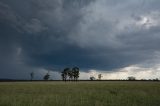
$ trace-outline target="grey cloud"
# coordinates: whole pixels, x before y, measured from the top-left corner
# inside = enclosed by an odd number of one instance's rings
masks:
[[[57,65],[62,66],[70,60],[71,54],[66,61],[63,59],[68,53],[66,55],[62,54],[68,51],[67,48],[70,45],[65,42],[67,42],[66,38],[69,32],[72,28],[74,24],[76,24],[77,17],[79,17],[78,13],[78,9],[72,14],[69,8],[73,7],[73,3],[69,4],[71,6],[63,7],[67,4],[61,4],[62,2],[47,0],[49,1],[25,1],[25,7],[31,7],[29,8],[23,8],[18,6],[22,1],[17,0],[17,2],[2,1],[0,10],[2,19],[1,17],[0,21],[4,23],[0,25],[1,29],[1,34],[0,38],[1,38],[0,48],[1,52],[0,55],[1,61],[0,59],[1,65],[1,77],[20,78],[28,78],[28,73],[39,70],[39,75],[44,68],[51,69],[47,67],[52,67]],[[13,28],[11,24],[14,26],[19,25],[17,29]],[[16,54],[17,48],[20,48],[17,53]],[[21,56],[16,55],[21,53]],[[59,59],[62,58],[62,63]],[[56,69],[55,71],[60,71]],[[51,61],[49,60],[54,59]]]
[[[156,17],[159,17],[159,11],[155,10],[155,8],[151,8],[152,6],[148,3],[143,1],[132,1],[122,2],[112,1],[112,2],[105,0],[101,0],[103,1],[96,1],[84,9],[87,13],[79,23],[79,24],[75,30],[71,33],[70,38],[73,42],[73,43],[78,45],[79,47],[98,51],[98,53],[96,52],[92,52],[95,53],[93,58],[97,57],[98,59],[97,60],[103,61],[102,64],[104,63],[108,64],[108,60],[109,62],[109,67],[113,63],[114,68],[116,66],[124,67],[123,66],[131,64],[142,63],[147,60],[150,59],[155,58],[155,51],[159,51],[160,49],[158,46],[159,38],[159,25],[159,19]],[[150,21],[151,22],[145,23],[141,23],[145,20],[140,16],[145,16],[143,17]],[[157,22],[153,23],[152,23],[153,20]],[[156,2],[150,2],[151,4]],[[117,5],[115,6],[111,6],[115,4]]]
[[[48,30],[46,29],[48,28],[43,25],[42,24],[40,20],[36,19],[31,19],[31,22],[30,23],[26,23],[26,26],[25,24],[24,29],[29,33],[39,33],[43,31]]]
[[[0,2],[0,22],[1,24],[5,24],[10,26],[14,28],[19,31],[21,31],[19,29],[21,25],[21,24],[20,20],[19,22],[20,18],[16,13],[17,12],[14,12],[10,6],[2,2]]]

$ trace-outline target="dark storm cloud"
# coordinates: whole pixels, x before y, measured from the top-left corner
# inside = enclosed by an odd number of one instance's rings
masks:
[[[160,36],[159,38],[160,30],[160,10],[159,6],[160,2],[156,1],[142,0],[125,0],[121,1],[117,0],[47,0],[44,1],[40,0],[16,0],[12,1],[6,0],[0,0],[0,57],[1,77],[8,77],[23,76],[17,78],[24,78],[25,74],[36,70],[41,70],[41,72],[49,70],[58,71],[65,67],[70,66],[68,67],[78,66],[82,69],[86,70],[93,69],[110,70],[136,64],[141,64],[149,61],[153,62],[154,58],[156,58],[160,51],[159,44]]]
[[[79,55],[79,53],[84,51],[77,49],[77,46],[73,46],[69,44],[67,37],[70,32],[78,22],[82,16],[81,10],[84,6],[88,5],[90,1],[88,0],[87,1],[73,2],[71,0],[67,2],[62,0],[48,0],[44,1],[38,0],[32,0],[24,1],[18,0],[14,1],[2,0],[0,3],[0,23],[1,31],[0,29],[1,34],[0,38],[1,42],[1,54],[0,58],[1,66],[1,77],[8,77],[15,78],[13,77],[24,78],[28,78],[29,72],[38,70],[43,69],[52,69],[53,66],[54,71],[60,71],[55,67],[59,67],[76,65],[81,63],[81,56],[84,60],[85,57]],[[27,72],[27,77],[26,75]]]

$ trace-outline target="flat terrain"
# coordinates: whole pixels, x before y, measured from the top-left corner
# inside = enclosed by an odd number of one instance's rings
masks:
[[[160,106],[160,82],[156,82],[140,81],[136,82],[132,81],[131,82],[127,81],[99,81],[71,82],[60,82],[62,81],[57,82],[53,81],[54,82],[0,82],[0,106]]]

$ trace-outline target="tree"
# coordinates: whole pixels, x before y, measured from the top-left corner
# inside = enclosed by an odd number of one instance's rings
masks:
[[[70,68],[65,68],[62,72],[61,77],[62,75],[62,80],[66,81],[68,76],[68,72],[70,71]]]
[[[74,75],[73,70],[68,69],[70,70],[67,71],[69,79],[70,80],[74,79],[73,78],[73,73]]]
[[[34,77],[34,72],[32,72],[30,73],[31,81],[32,81]]]
[[[65,76],[64,72],[61,72],[61,76],[63,81],[65,81]]]
[[[98,74],[98,79],[101,80],[102,76],[102,74]]]
[[[79,68],[77,67],[73,67],[75,68],[72,68],[73,73],[74,81],[77,81],[79,77],[80,72],[79,74]]]
[[[44,80],[48,80],[50,76],[49,73],[49,71],[43,78]]]
[[[67,80],[68,77],[70,81],[74,79],[74,81],[77,81],[79,77],[79,68],[77,67],[75,67],[71,69],[69,68],[65,68],[61,73],[62,80],[65,81]]]

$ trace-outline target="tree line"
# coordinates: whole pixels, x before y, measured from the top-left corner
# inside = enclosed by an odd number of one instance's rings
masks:
[[[65,81],[77,81],[79,77],[80,73],[79,68],[77,67],[69,68],[67,67],[66,69],[65,67],[61,73],[60,72],[62,80]],[[92,80],[101,80],[102,76],[103,78],[102,74],[98,74],[98,79],[95,78],[97,77],[94,76],[92,76],[88,79]],[[136,77],[132,76],[130,76],[126,79],[118,79],[121,80],[126,80],[133,81],[137,80]],[[43,80],[49,80],[50,79],[50,75],[48,71],[43,77]],[[155,81],[159,81],[159,79],[157,78],[153,79],[141,79],[139,80],[144,80],[144,81],[148,80],[151,81],[151,80]],[[30,78],[31,82],[34,78],[34,72],[31,72],[30,74],[31,80]]]
[[[78,67],[74,67],[72,68],[65,68],[61,73],[61,77],[63,81],[77,81],[79,77],[80,72],[79,74],[79,68]],[[43,76],[43,80],[49,80],[50,76],[49,72],[48,72]],[[34,72],[31,72],[30,74],[31,80],[30,78],[31,82],[34,78]]]

